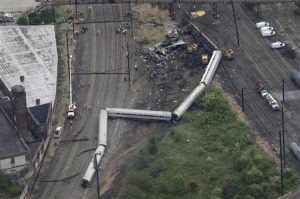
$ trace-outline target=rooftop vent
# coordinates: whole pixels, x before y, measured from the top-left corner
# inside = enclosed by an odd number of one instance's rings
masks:
[[[36,99],[36,105],[40,105],[40,99]]]
[[[24,76],[20,76],[20,81],[23,82],[24,82],[24,78],[25,80]]]

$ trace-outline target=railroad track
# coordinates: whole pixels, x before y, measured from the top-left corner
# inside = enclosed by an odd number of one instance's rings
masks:
[[[255,48],[249,48],[245,49],[246,54],[248,50],[248,55],[251,63],[256,64],[261,71],[260,73],[263,79],[267,81],[270,86],[275,84],[280,85],[282,79],[289,79],[290,68],[286,66],[286,62],[282,56],[278,53],[274,52],[275,55],[279,56],[279,59],[271,53],[268,47],[264,42],[260,43],[254,41],[258,39],[252,36],[256,34],[259,38],[259,33],[254,29],[248,24],[242,23],[244,24],[240,24],[240,30],[246,30],[251,32],[246,35],[247,39],[241,40],[242,45],[249,40],[257,44]],[[277,130],[280,126],[273,122],[273,120],[280,121],[280,116],[274,118],[269,116],[272,113],[266,112],[264,105],[260,103],[258,98],[250,94],[247,98],[250,104],[253,104],[250,112],[251,118],[256,118],[258,114],[263,116],[256,120],[255,126],[260,129],[264,129],[260,131],[260,135],[261,134],[274,145],[276,153],[278,153],[279,144],[278,137],[278,130]],[[291,154],[286,150],[287,153],[286,160],[288,166],[293,168],[299,175],[300,172],[297,166],[299,164]],[[236,88],[237,86],[247,88],[249,86],[245,80],[236,79],[232,81],[239,83],[234,83],[233,89],[240,93],[240,88]],[[290,133],[286,133],[286,146],[293,140],[289,134]],[[290,82],[287,82],[288,87],[291,88],[293,87]],[[231,71],[227,71],[234,79],[234,76]],[[299,127],[288,125],[294,129],[298,129]],[[237,73],[235,76],[237,78],[241,76]],[[293,104],[296,102],[288,102]],[[232,29],[232,34],[235,34]],[[246,20],[251,21],[249,18]],[[264,103],[268,106],[266,102]]]
[[[72,145],[71,151],[66,159],[60,161],[66,161],[65,165],[58,174],[49,175],[54,176],[59,174],[60,178],[68,176],[76,172],[81,174],[70,180],[68,184],[59,182],[46,187],[46,191],[39,197],[46,198],[65,198],[68,193],[68,197],[79,198],[93,198],[97,191],[83,190],[79,187],[81,178],[91,157],[91,153],[86,153],[79,156],[80,151],[86,150],[92,146],[96,146],[96,140],[93,138],[96,136],[98,120],[98,113],[101,107],[105,107],[108,105],[114,105],[119,102],[120,104],[125,102],[117,99],[112,95],[117,95],[119,89],[123,89],[122,82],[117,85],[118,77],[110,76],[97,76],[94,75],[86,77],[75,77],[74,83],[82,82],[85,86],[85,89],[76,88],[77,103],[81,105],[82,117],[80,120],[73,124],[73,131],[81,130],[80,136],[83,135],[89,138],[89,141],[85,143],[76,143]],[[111,23],[109,24],[98,24],[78,25],[77,29],[83,26],[89,26],[88,32],[77,37],[77,43],[89,47],[80,47],[76,49],[79,62],[76,58],[76,68],[83,68],[79,65],[90,63],[86,68],[92,71],[106,70],[118,68],[118,64],[123,63],[120,58],[121,54],[119,45],[126,40],[115,36],[115,31],[119,23]],[[89,13],[87,5],[80,7],[89,18],[95,18],[102,17],[103,19],[119,17],[123,14],[123,9],[121,5],[109,5],[93,6],[93,10]],[[90,61],[85,63],[79,60],[86,56],[90,57]],[[83,111],[84,103],[92,108],[91,111]],[[114,127],[114,131],[119,131],[119,122]],[[120,95],[123,100],[127,89]],[[101,30],[100,35],[97,35],[97,28]],[[99,42],[102,37],[106,37],[103,42]],[[74,136],[70,131],[68,137]],[[99,57],[102,58],[99,63]],[[90,46],[91,50],[87,50]],[[108,50],[104,48],[109,47]]]
[[[265,138],[271,144],[273,152],[279,157],[279,144],[278,129],[280,129],[271,119],[266,111],[264,106],[268,106],[264,99],[259,100],[255,95],[255,93],[251,93],[253,94],[248,95],[248,99],[245,100],[245,104],[248,105],[245,109],[245,112],[249,120],[253,120],[254,117],[255,119],[251,125],[261,137]],[[229,81],[230,81],[230,85],[233,90],[238,93],[238,100],[241,101],[241,96],[240,89],[241,91],[241,86],[245,86],[245,82],[237,78],[240,77],[233,73],[228,71],[225,67],[223,67],[222,75]],[[292,156],[288,149],[288,144],[293,141],[287,135],[285,141],[286,149],[285,147],[286,155],[286,163],[287,167],[291,167],[299,176],[300,170],[297,166],[299,164],[293,155]],[[262,115],[262,117],[257,117],[257,115]],[[264,102],[265,105],[263,105],[260,101]],[[281,114],[279,113],[270,113],[273,114]],[[266,107],[269,108],[271,107]]]

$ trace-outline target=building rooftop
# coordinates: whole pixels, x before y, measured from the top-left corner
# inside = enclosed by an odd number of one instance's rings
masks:
[[[45,124],[47,121],[50,103],[46,104],[45,104],[29,108],[30,113],[31,113],[39,124]]]
[[[0,133],[0,158],[8,157],[13,156],[19,154],[23,154],[27,152],[29,152],[28,149],[18,136],[15,128],[13,128],[11,124],[7,118],[3,110],[1,108],[0,111],[0,128],[1,126]]]
[[[36,105],[36,99],[40,99],[40,104],[54,103],[56,91],[57,69],[57,61],[58,61],[54,25],[45,25],[43,26],[0,26],[0,77],[9,91],[11,91],[11,87],[15,85],[22,85],[25,87],[26,95],[27,107],[32,107]],[[24,75],[24,82],[21,82],[20,77]]]
[[[33,0],[1,0],[0,9],[0,11],[5,12],[12,12],[25,11],[30,8],[32,8],[38,5],[40,3]]]

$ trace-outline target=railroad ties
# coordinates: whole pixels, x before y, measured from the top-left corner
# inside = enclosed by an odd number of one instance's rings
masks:
[[[103,158],[105,150],[107,146],[107,128],[108,118],[120,118],[131,119],[154,120],[167,121],[167,122],[179,120],[182,116],[211,82],[217,68],[221,60],[222,56],[222,52],[217,49],[216,45],[211,42],[194,24],[191,24],[190,29],[193,33],[196,41],[199,40],[212,55],[210,60],[203,75],[201,80],[196,87],[184,100],[173,112],[160,111],[146,110],[130,109],[118,108],[107,108],[100,111],[99,118],[98,141],[98,145],[91,160],[83,177],[81,181],[81,185],[83,188],[87,188],[91,181],[94,175],[98,170],[98,166]]]

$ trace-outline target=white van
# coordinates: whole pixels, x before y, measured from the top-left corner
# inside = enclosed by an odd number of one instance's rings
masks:
[[[274,29],[274,28],[270,26],[266,26],[261,28],[260,27],[260,31],[261,33],[265,31],[270,31],[268,30],[273,31]]]
[[[276,42],[271,43],[271,48],[276,49],[285,47],[287,45],[285,43],[278,41]]]
[[[263,21],[261,22],[256,23],[256,28],[259,29],[263,27],[271,25],[267,22]]]
[[[271,30],[267,31],[264,31],[261,33],[262,37],[267,37],[274,36],[276,34],[275,31],[269,31]]]
[[[54,133],[53,137],[54,135],[54,138],[59,138],[62,132],[63,132],[63,128],[58,126],[55,130]]]

